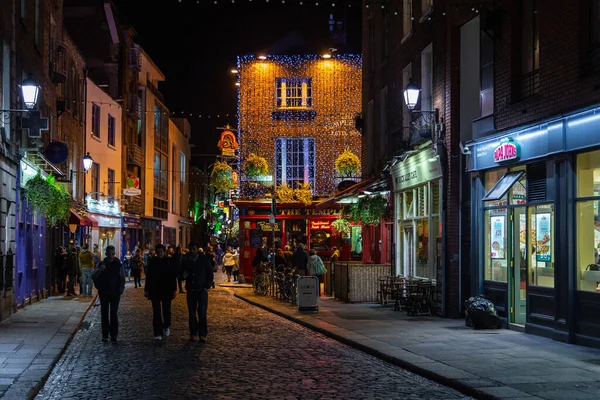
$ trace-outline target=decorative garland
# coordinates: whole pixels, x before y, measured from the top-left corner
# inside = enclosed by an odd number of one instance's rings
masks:
[[[247,178],[255,178],[261,176],[268,175],[268,164],[265,158],[258,156],[254,153],[250,153],[247,158],[243,165]]]
[[[227,191],[233,188],[233,178],[232,173],[233,171],[230,165],[225,162],[221,161],[216,161],[214,165],[211,173],[210,180],[211,185],[215,187],[216,191],[222,193]]]
[[[345,233],[350,233],[351,229],[351,225],[350,222],[342,217],[338,218],[332,222],[332,226],[334,233],[340,234]]]
[[[379,194],[372,197],[362,197],[358,202],[353,204],[348,211],[351,220],[356,223],[360,222],[365,225],[379,225],[381,218],[385,216],[387,205],[387,199]]]
[[[295,201],[294,194],[294,190],[285,183],[283,183],[283,184],[277,187],[275,191],[278,198],[280,202],[285,203],[287,203]]]
[[[343,177],[347,177],[356,176],[360,168],[361,164],[359,157],[351,151],[349,147],[346,147],[343,153],[338,156],[335,162],[335,168],[338,173]]]
[[[309,183],[305,184],[300,184],[299,187],[294,190],[294,194],[296,199],[306,205],[310,205],[312,202],[313,197],[312,194],[311,188]]]
[[[65,191],[63,187],[56,184],[54,176],[50,175],[45,179],[39,173],[25,183],[25,195],[30,206],[36,211],[40,213],[49,221],[52,226],[56,226],[59,223],[67,223],[69,217],[71,201],[70,195]]]

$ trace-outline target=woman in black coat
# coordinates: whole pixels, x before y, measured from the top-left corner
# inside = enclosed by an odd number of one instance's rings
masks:
[[[162,338],[170,335],[171,315],[171,302],[175,298],[177,286],[176,277],[178,272],[171,262],[169,258],[165,256],[165,245],[159,244],[155,246],[156,256],[149,261],[146,273],[145,296],[152,301],[153,315],[153,325],[154,335],[156,340],[162,340]]]

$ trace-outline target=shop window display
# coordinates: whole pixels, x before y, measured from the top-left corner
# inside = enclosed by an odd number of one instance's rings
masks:
[[[577,252],[576,263],[578,290],[600,293],[600,151],[579,154],[576,161],[577,183],[576,232],[576,240]]]
[[[485,280],[501,282],[507,282],[508,252],[508,214],[507,209],[498,209],[486,210],[485,215],[486,226],[485,229]]]
[[[534,207],[529,207],[529,214],[530,218],[529,227],[530,249],[531,253],[529,270],[530,276],[529,284],[535,286],[554,287],[554,263],[555,259],[554,254],[554,209],[553,205],[541,205]]]
[[[358,225],[354,225],[356,226],[352,226],[351,233],[351,250],[352,258],[360,258],[363,252],[362,243],[362,226]]]

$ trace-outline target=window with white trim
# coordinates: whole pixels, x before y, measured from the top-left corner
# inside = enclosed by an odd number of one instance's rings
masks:
[[[403,32],[403,38],[408,36],[412,31],[413,18],[412,5],[412,0],[403,0],[403,27],[402,25]]]
[[[279,138],[275,141],[276,173],[276,184],[280,185],[284,183],[293,188],[297,187],[301,184],[310,184],[314,189],[315,167],[315,138]]]
[[[278,108],[308,108],[312,107],[312,78],[276,78],[276,99]]]

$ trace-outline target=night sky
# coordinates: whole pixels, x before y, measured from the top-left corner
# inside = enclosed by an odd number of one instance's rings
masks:
[[[353,1],[350,8],[344,3],[321,2],[317,7],[314,1],[287,0],[282,4],[280,0],[235,0],[235,2],[220,0],[216,6],[212,0],[181,0],[163,0],[160,7],[149,6],[147,2],[132,0],[115,0],[123,17],[135,28],[138,34],[137,42],[141,45],[166,76],[166,81],[159,85],[159,89],[165,95],[167,107],[178,116],[185,115],[190,119],[195,147],[191,154],[218,153],[217,143],[220,132],[215,128],[227,124],[236,125],[237,94],[234,75],[229,71],[236,66],[236,56],[242,54],[255,54],[269,49],[274,44],[291,35],[300,36],[304,42],[304,46],[292,48],[286,52],[298,53],[305,52],[321,53],[332,45],[329,29],[329,17],[332,12],[336,20],[345,20],[347,37],[346,46],[336,45],[340,52],[360,53],[360,2]],[[202,166],[201,158],[194,158],[195,162]]]

